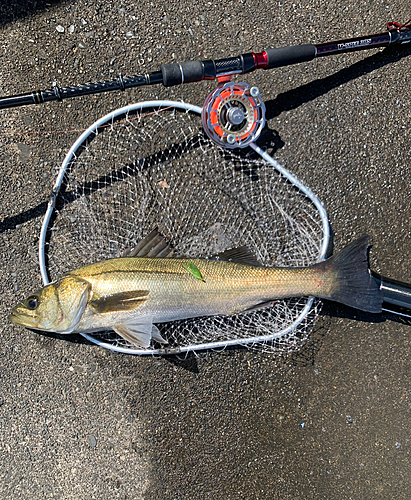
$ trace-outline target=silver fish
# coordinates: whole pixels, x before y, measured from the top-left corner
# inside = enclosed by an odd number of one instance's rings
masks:
[[[337,254],[322,262],[303,268],[273,268],[261,266],[245,248],[234,249],[222,253],[215,259],[195,259],[173,258],[165,245],[159,241],[157,248],[165,257],[146,257],[146,250],[134,251],[137,256],[122,257],[103,261],[68,272],[60,279],[37,291],[13,309],[10,320],[14,323],[38,330],[61,333],[88,333],[111,329],[134,345],[149,347],[152,340],[161,343],[166,343],[155,324],[202,316],[232,315],[268,306],[270,302],[278,299],[310,295],[339,302],[369,312],[381,312],[383,298],[382,293],[369,270],[367,257],[368,237],[364,236],[349,245]],[[151,254],[158,254],[151,247]]]

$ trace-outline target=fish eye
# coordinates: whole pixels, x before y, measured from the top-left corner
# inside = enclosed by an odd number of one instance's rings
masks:
[[[32,296],[27,299],[27,305],[29,309],[34,310],[37,308],[40,302],[37,296]]]

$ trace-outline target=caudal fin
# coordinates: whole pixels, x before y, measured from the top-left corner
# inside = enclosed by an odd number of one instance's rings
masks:
[[[332,270],[333,277],[337,282],[333,293],[325,298],[365,311],[379,314],[382,310],[383,294],[378,284],[370,272],[368,264],[368,236],[363,236],[350,244],[338,253],[325,261],[315,266],[324,266],[324,269]]]

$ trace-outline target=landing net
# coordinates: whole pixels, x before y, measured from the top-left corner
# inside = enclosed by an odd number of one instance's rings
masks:
[[[69,270],[105,259],[119,256],[127,249],[131,249],[156,227],[178,254],[193,257],[207,257],[232,247],[247,246],[264,266],[306,266],[323,258],[328,242],[328,227],[325,213],[317,199],[290,174],[254,145],[246,150],[225,150],[216,146],[202,131],[200,108],[170,101],[142,103],[115,111],[92,125],[74,144],[63,163],[43,226],[40,244],[40,264],[44,283],[55,280]],[[299,348],[306,338],[319,309],[319,302],[311,298],[277,300],[266,309],[229,317],[198,318],[157,325],[162,335],[169,342],[167,350],[154,343],[151,349],[141,349],[129,344],[113,332],[85,335],[88,339],[110,349],[139,354],[156,354],[225,347],[231,345],[257,346],[264,349],[289,351]]]

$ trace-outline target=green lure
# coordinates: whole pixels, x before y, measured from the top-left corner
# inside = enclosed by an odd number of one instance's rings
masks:
[[[195,265],[191,262],[189,262],[189,267],[183,264],[183,267],[192,275],[197,279],[202,281],[205,282],[205,281],[201,273],[196,265]]]

